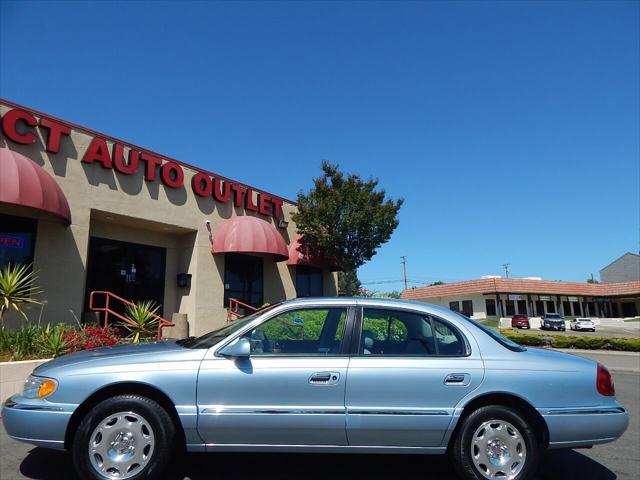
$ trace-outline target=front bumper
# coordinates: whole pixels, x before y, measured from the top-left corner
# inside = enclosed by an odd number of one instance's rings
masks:
[[[543,325],[545,329],[552,330],[563,330],[566,328],[564,323],[544,323]]]
[[[19,395],[15,395],[5,401],[2,407],[2,422],[9,436],[16,440],[47,448],[64,449],[64,442],[67,426],[73,412],[78,405],[52,403],[42,399],[28,399]]]
[[[547,425],[549,432],[549,449],[585,447],[615,441],[624,433],[629,423],[629,416],[623,406],[569,408],[549,409],[540,411]]]

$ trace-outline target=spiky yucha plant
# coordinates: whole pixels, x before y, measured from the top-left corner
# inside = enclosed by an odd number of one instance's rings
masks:
[[[128,337],[132,343],[138,343],[144,339],[150,338],[156,335],[159,321],[157,313],[160,306],[151,300],[135,302],[133,305],[127,305],[125,315],[130,322],[123,322],[119,325],[129,332]]]
[[[14,310],[17,312],[27,321],[27,317],[24,308],[26,304],[41,304],[41,302],[34,297],[42,292],[42,289],[36,285],[37,276],[31,265],[9,264],[3,267],[0,271],[0,324],[4,326],[3,319],[7,311]]]

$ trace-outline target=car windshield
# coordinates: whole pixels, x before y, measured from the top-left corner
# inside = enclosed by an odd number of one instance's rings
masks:
[[[559,314],[548,314],[547,313],[546,318],[551,319],[559,319],[561,318]]]
[[[488,335],[493,339],[506,348],[512,351],[517,352],[522,352],[526,350],[526,348],[511,340],[485,325],[458,312],[456,314],[480,329]]]
[[[223,327],[205,334],[199,337],[192,337],[178,341],[177,343],[185,348],[200,349],[208,349],[225,338],[239,330],[254,320],[259,316],[277,306],[276,304],[260,310],[250,315],[246,316]]]

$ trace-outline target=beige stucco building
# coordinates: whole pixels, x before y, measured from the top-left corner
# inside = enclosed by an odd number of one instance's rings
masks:
[[[328,267],[306,259],[296,250],[296,227],[290,216],[297,206],[291,201],[60,119],[2,100],[0,104],[2,131],[0,138],[0,264],[33,262],[44,292],[40,297],[46,303],[30,308],[29,317],[46,322],[74,322],[74,317],[88,318],[90,291],[105,290],[131,300],[153,299],[160,305],[163,317],[170,319],[174,313],[187,313],[191,334],[201,334],[226,322],[229,299],[237,299],[254,306],[299,296],[337,294],[336,276]]]

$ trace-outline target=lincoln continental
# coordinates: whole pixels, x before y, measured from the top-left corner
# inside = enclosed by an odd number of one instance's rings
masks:
[[[628,413],[616,399],[610,372],[602,365],[580,357],[549,350],[522,347],[475,320],[444,308],[421,303],[378,299],[326,298],[289,301],[277,304],[197,338],[101,348],[65,355],[38,366],[26,380],[23,391],[7,399],[2,408],[3,425],[12,438],[42,447],[68,450],[79,477],[96,480],[161,478],[175,452],[283,452],[448,454],[459,477],[467,479],[525,479],[534,476],[540,456],[548,449],[588,447],[617,440],[628,426]]]

